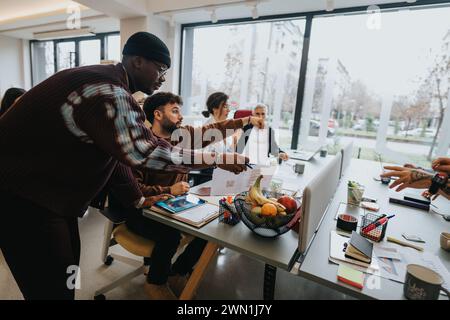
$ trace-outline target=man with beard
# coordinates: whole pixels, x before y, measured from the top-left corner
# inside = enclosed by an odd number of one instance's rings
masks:
[[[141,236],[155,241],[155,245],[151,258],[151,266],[147,277],[146,290],[149,297],[155,299],[175,299],[175,294],[179,295],[186,284],[190,273],[200,257],[207,242],[203,239],[195,238],[171,266],[171,261],[180,243],[181,235],[179,231],[147,218],[143,216],[141,210],[131,210],[126,223],[128,228],[135,233]],[[256,117],[234,120],[228,120],[196,128],[189,126],[182,126],[183,117],[181,112],[182,98],[169,92],[160,92],[148,98],[144,104],[144,111],[151,126],[152,133],[157,137],[165,140],[175,146],[191,149],[201,149],[214,142],[218,142],[231,135],[237,130],[248,124],[254,124],[261,127],[261,120]],[[177,196],[187,193],[190,188],[187,182],[189,176],[185,173],[165,172],[150,169],[132,170],[139,183],[141,191],[145,197],[163,194],[169,194],[173,196]],[[204,164],[197,167],[204,168]]]

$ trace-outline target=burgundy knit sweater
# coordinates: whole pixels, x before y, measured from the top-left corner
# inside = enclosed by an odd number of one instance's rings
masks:
[[[144,125],[145,115],[142,110],[132,97],[124,68],[120,63],[116,66],[91,66],[66,70],[58,73],[29,91],[6,113],[0,119],[0,190],[23,197],[60,215],[69,216],[81,216],[91,201],[105,186],[108,181],[118,181],[119,187],[126,185],[122,196],[132,201],[139,199],[141,195],[128,167],[140,168],[145,167],[161,170],[184,172],[189,171],[185,166],[172,164],[178,161],[180,156],[169,143],[154,136]],[[126,165],[117,167],[118,161]]]

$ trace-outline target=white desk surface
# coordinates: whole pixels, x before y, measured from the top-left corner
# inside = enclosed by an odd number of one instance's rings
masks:
[[[338,265],[328,262],[330,231],[336,229],[335,215],[341,201],[346,203],[347,193],[347,180],[355,180],[366,186],[364,195],[377,198],[380,205],[380,213],[387,213],[397,215],[388,224],[386,235],[405,241],[401,233],[416,234],[423,238],[427,242],[423,244],[416,244],[425,248],[425,250],[438,256],[446,268],[450,271],[450,253],[440,249],[440,233],[444,231],[450,232],[450,222],[445,221],[441,216],[417,209],[389,203],[388,186],[382,184],[373,180],[373,178],[380,175],[380,166],[378,162],[353,159],[340,183],[334,199],[328,209],[324,220],[311,245],[299,270],[301,276],[361,299],[377,299],[392,300],[405,299],[403,295],[403,284],[386,279],[380,278],[380,289],[369,289],[366,284],[362,291],[337,281],[337,275]],[[440,297],[446,299],[445,295]]]
[[[196,228],[165,216],[156,213],[149,210],[144,210],[144,216],[175,228],[181,231],[212,242],[231,249],[251,257],[262,261],[275,267],[290,270],[294,263],[295,252],[298,246],[298,235],[294,231],[290,231],[274,239],[264,238],[255,234],[241,222],[235,226],[231,226],[221,223],[216,219],[201,228]],[[302,175],[295,174],[291,166],[298,161],[290,161],[281,165],[277,170],[275,177],[283,180],[283,188],[291,190],[303,189],[306,184],[313,179],[322,166],[332,160],[332,155],[322,159],[318,155],[310,161],[306,162],[305,173]],[[221,197],[201,197],[209,202],[217,204]],[[197,187],[204,187],[209,186],[211,182],[209,182]]]

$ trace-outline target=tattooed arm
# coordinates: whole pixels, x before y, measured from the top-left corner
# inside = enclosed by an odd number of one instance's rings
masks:
[[[430,187],[433,174],[417,169],[410,169],[402,167],[394,166],[386,166],[384,169],[391,170],[381,175],[383,177],[397,177],[398,179],[391,184],[390,188],[394,188],[397,187],[395,191],[400,191],[406,188],[426,189]]]

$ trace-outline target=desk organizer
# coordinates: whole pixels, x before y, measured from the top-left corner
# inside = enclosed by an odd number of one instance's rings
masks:
[[[378,226],[374,229],[368,232],[363,232],[363,229],[380,218],[382,216],[372,213],[366,213],[362,218],[361,223],[360,234],[364,237],[376,242],[380,242],[385,236],[386,231],[388,222],[384,223],[383,225]]]
[[[226,224],[234,226],[234,225],[238,224],[241,220],[241,219],[240,215],[236,209],[235,205],[232,203],[228,203],[226,199],[223,199],[219,201],[219,221]]]

